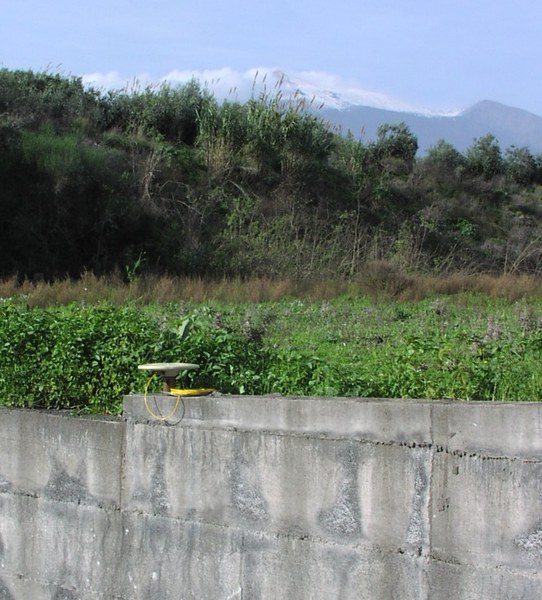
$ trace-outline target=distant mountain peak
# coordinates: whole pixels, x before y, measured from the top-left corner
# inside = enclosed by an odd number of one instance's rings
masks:
[[[313,105],[328,109],[345,110],[361,106],[366,106],[379,109],[422,114],[433,114],[433,112],[393,98],[382,93],[362,88],[339,77],[319,72],[302,72],[291,75],[278,68],[259,68],[254,71],[256,88],[264,88],[267,92],[275,89],[287,98],[302,98]]]
[[[387,110],[366,106],[351,107],[346,110],[324,109],[320,112],[328,122],[367,140],[375,139],[378,128],[381,124],[404,122],[417,137],[421,155],[442,138],[460,151],[465,151],[477,139],[489,134],[494,135],[503,150],[511,146],[530,148],[532,152],[538,153],[542,152],[542,118],[527,111],[502,104],[494,101],[484,100],[459,113],[444,115],[435,115]]]
[[[476,139],[489,133],[494,135],[503,149],[512,145],[529,147],[536,152],[542,151],[542,118],[521,109],[510,107],[495,101],[485,99],[463,110],[439,112],[410,105],[380,93],[362,89],[339,78],[319,73],[297,73],[292,76],[281,70],[267,71],[267,86],[276,85],[284,98],[301,98],[315,108],[320,108],[319,113],[332,124],[367,139],[375,139],[379,124],[405,122],[418,138],[420,152],[424,153],[440,139],[444,139],[461,151],[466,150]]]

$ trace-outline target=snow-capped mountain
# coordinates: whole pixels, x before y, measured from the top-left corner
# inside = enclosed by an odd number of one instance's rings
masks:
[[[277,81],[284,97],[300,97],[305,99],[323,119],[344,132],[349,131],[356,136],[367,141],[375,139],[380,124],[404,122],[417,137],[421,155],[442,138],[461,151],[465,151],[476,139],[490,133],[495,136],[503,150],[511,146],[528,147],[535,153],[542,153],[542,117],[521,109],[507,106],[494,101],[484,100],[464,110],[436,112],[397,101],[383,94],[345,86],[343,81],[330,79],[330,89],[322,88],[322,74],[314,74],[314,81],[305,75],[303,79],[294,79],[279,71],[274,71],[270,76]]]
[[[280,90],[282,98],[302,99],[304,104],[332,125],[344,132],[350,131],[356,136],[367,141],[375,139],[380,124],[405,122],[418,139],[419,151],[422,155],[442,138],[461,151],[465,151],[476,139],[490,133],[495,136],[503,150],[511,146],[528,147],[535,153],[542,153],[542,117],[521,109],[507,106],[494,101],[484,100],[464,110],[439,112],[413,106],[389,97],[381,93],[368,91],[346,83],[340,78],[318,72],[297,73],[292,77],[279,69],[255,70],[254,90],[265,89],[271,97]]]
[[[426,115],[417,113],[393,111],[365,106],[351,106],[346,109],[323,108],[319,113],[321,117],[344,132],[349,130],[356,136],[368,141],[374,139],[379,125],[386,123],[395,123],[404,122],[417,137],[420,154],[424,153],[439,140],[443,139],[461,151],[466,150],[476,139],[490,133],[495,136],[503,150],[511,146],[528,147],[535,153],[542,153],[542,118],[526,111],[485,100],[453,116],[435,115]]]
[[[431,111],[408,104],[379,92],[367,90],[345,81],[338,77],[320,72],[310,72],[300,73],[292,77],[280,69],[264,70],[258,69],[255,74],[255,90],[265,89],[272,96],[274,91],[279,91],[284,98],[301,98],[312,107],[324,108],[328,110],[348,110],[354,107],[363,106],[401,112],[411,112],[423,114],[432,114]]]

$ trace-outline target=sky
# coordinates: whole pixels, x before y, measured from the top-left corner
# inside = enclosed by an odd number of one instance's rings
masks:
[[[181,82],[194,77],[207,84],[216,83],[224,95],[233,87],[247,91],[255,75],[276,69],[292,77],[337,92],[356,89],[390,101],[392,105],[446,112],[467,107],[486,99],[521,108],[542,116],[542,1],[536,0],[325,0],[105,0],[0,0],[0,68],[55,72],[82,78],[98,87],[124,87],[128,82],[155,83],[162,81]]]

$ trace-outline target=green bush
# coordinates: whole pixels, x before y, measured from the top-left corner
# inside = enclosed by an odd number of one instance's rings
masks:
[[[136,387],[138,380],[136,368],[146,357],[156,339],[151,319],[133,306],[118,309],[107,305],[83,307],[76,305],[54,308],[30,310],[23,306],[6,302],[0,308],[0,392],[4,404],[45,408],[66,408],[75,407],[94,412],[117,412],[123,395]]]
[[[75,408],[89,412],[119,412],[123,395],[144,390],[146,376],[137,370],[137,365],[148,362],[187,361],[203,365],[201,371],[191,375],[188,381],[197,386],[211,386],[230,393],[258,393],[259,375],[264,354],[241,330],[216,323],[212,313],[205,311],[182,317],[158,309],[144,310],[134,303],[120,308],[107,304],[92,306],[73,304],[62,307],[29,309],[23,305],[5,300],[0,306],[0,400],[4,405],[62,409]],[[189,328],[189,341],[185,333]]]

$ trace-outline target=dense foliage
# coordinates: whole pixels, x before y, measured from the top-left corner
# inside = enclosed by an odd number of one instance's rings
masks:
[[[6,301],[0,307],[0,395],[2,404],[40,408],[75,408],[92,412],[119,412],[123,395],[133,391],[142,392],[146,382],[145,375],[137,370],[138,364],[160,361],[178,361],[179,357],[205,366],[191,380],[196,382],[206,380],[226,392],[251,392],[264,358],[259,347],[239,331],[216,323],[205,309],[194,311],[190,318],[179,316],[178,309],[145,311],[134,304],[121,307],[104,304],[92,306],[70,305],[45,309],[28,309],[25,305]],[[189,343],[185,334],[190,330]]]
[[[317,303],[295,300],[259,304],[139,305],[132,303],[124,306],[71,304],[64,306],[30,309],[19,301],[2,301],[0,309],[0,399],[6,405],[52,408],[77,408],[85,411],[117,413],[124,394],[143,392],[148,376],[137,370],[137,365],[146,362],[184,360],[202,365],[200,371],[188,373],[179,380],[179,386],[214,387],[223,393],[284,394],[409,398],[452,398],[466,400],[540,400],[542,393],[542,304],[537,300],[512,302],[465,295],[413,303],[373,302],[359,297]]]
[[[182,86],[101,92],[84,86],[80,79],[53,74],[1,69],[0,74],[0,207],[3,225],[0,241],[0,277],[79,277],[84,271],[102,274],[118,271],[129,279],[140,273],[213,276],[322,277],[361,277],[377,263],[402,272],[448,273],[453,271],[539,274],[542,270],[542,159],[525,148],[502,149],[490,132],[462,154],[443,141],[418,158],[416,137],[401,123],[382,126],[375,141],[365,143],[334,131],[301,103],[263,95],[244,104],[218,101],[195,82]]]

